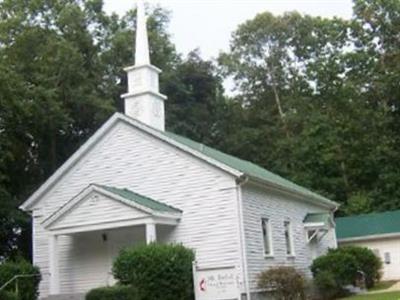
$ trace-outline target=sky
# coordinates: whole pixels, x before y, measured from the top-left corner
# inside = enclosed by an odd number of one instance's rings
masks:
[[[158,4],[171,11],[171,19],[169,31],[179,53],[186,54],[194,49],[199,48],[203,58],[208,59],[217,57],[220,52],[228,50],[231,33],[236,29],[238,25],[249,19],[255,18],[256,14],[266,11],[269,11],[275,15],[294,10],[298,12],[315,16],[330,17],[335,16],[348,19],[352,14],[352,0],[148,0],[147,3]],[[104,0],[105,9],[107,13],[115,12],[121,15],[125,13],[126,11],[135,7],[135,0]]]

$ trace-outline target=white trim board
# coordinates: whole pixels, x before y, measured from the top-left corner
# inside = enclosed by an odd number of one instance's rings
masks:
[[[142,225],[151,224],[155,224],[175,226],[179,224],[179,220],[168,220],[161,218],[153,217],[149,217],[124,220],[120,220],[116,222],[108,222],[96,224],[88,224],[81,226],[67,227],[63,228],[59,228],[52,230],[50,228],[50,234],[59,235],[68,235],[78,233],[89,232],[94,231],[116,229],[126,227],[138,226]]]

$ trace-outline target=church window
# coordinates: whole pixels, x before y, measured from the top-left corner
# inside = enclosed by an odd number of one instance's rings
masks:
[[[270,256],[272,255],[271,228],[269,219],[265,218],[262,218],[261,221],[262,232],[263,238],[263,243],[264,255],[266,256]]]
[[[391,262],[391,256],[389,252],[385,252],[384,255],[384,260],[385,264],[390,264]]]
[[[289,256],[293,256],[294,254],[293,244],[292,235],[291,225],[290,221],[285,221],[284,224],[284,232],[286,248],[286,254]]]

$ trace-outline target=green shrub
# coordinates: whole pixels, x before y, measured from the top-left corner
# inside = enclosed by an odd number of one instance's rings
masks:
[[[18,300],[17,295],[16,297],[15,293],[4,291],[0,291],[0,299],[3,300]]]
[[[28,262],[24,260],[19,260],[17,261],[10,261],[0,264],[0,285],[2,285],[16,275],[30,275],[35,273],[36,277],[19,278],[17,279],[18,289],[18,300],[33,300],[38,298],[38,288],[41,278],[39,269]],[[15,282],[9,285],[6,289],[8,291],[15,292]]]
[[[280,266],[278,267],[271,268],[259,274],[258,279],[258,288],[264,289],[271,290],[271,294],[274,294],[275,299],[282,300],[288,300],[305,299],[305,281],[303,275],[292,267]]]
[[[364,273],[366,286],[368,288],[372,287],[381,279],[381,275],[382,263],[381,259],[374,254],[373,251],[365,247],[346,246],[336,249],[332,250],[332,252],[347,253],[351,255],[356,258],[357,264],[357,268]]]
[[[322,271],[318,273],[317,274],[314,279],[315,284],[319,291],[321,296],[325,299],[334,299],[339,296],[345,294],[345,293],[342,288],[336,281],[334,276],[331,272],[327,271]]]
[[[334,277],[339,286],[342,286],[355,283],[356,278],[358,273],[358,266],[355,257],[350,254],[339,251],[330,251],[325,255],[319,257],[313,261],[311,268],[314,277],[320,272],[325,271],[330,272]]]
[[[133,287],[129,286],[115,285],[117,286],[109,287],[105,287],[93,289],[87,293],[85,299],[88,300],[138,300],[140,299],[137,292]]]
[[[334,249],[330,249],[326,255],[321,256],[314,260],[311,269],[314,277],[315,283],[319,290],[324,296],[324,299],[333,299],[331,298],[342,296],[346,294],[345,285],[355,285],[360,278],[360,270],[364,273],[367,287],[372,287],[380,278],[380,270],[382,266],[380,259],[376,257],[372,251],[366,248],[351,246]]]
[[[143,299],[150,300],[164,299],[162,300],[189,300],[193,299],[192,264],[194,257],[193,251],[188,249],[181,245],[166,245],[153,243],[149,245],[142,245],[135,247],[122,250],[114,262],[113,269],[114,276],[122,284],[131,285],[135,287]]]
[[[346,294],[345,285],[354,284],[358,274],[357,269],[358,269],[355,257],[347,253],[342,253],[339,251],[330,250],[326,255],[319,257],[313,261],[311,268],[317,288],[324,297],[324,299],[333,299],[337,297],[343,296]],[[326,289],[330,286],[330,290]]]

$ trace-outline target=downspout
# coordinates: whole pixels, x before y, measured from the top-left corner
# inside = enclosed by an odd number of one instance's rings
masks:
[[[339,206],[337,206],[333,209],[332,210],[332,215],[333,221],[335,226],[333,227],[334,235],[334,240],[336,248],[338,248],[338,245],[336,233],[336,225],[334,217],[335,212],[339,209]]]
[[[247,263],[247,256],[245,244],[245,237],[244,224],[243,209],[242,190],[242,186],[248,182],[248,176],[242,176],[238,178],[236,187],[237,191],[238,216],[239,221],[240,239],[241,252],[242,268],[244,273],[244,277],[246,297],[247,300],[251,300],[249,276],[248,272]]]

